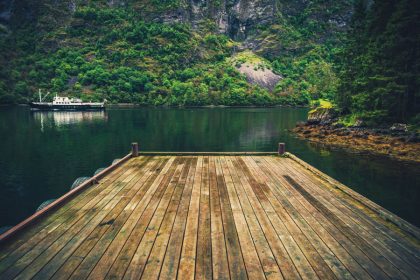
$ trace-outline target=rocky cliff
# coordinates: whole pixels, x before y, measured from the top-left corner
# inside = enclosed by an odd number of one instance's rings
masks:
[[[0,57],[1,65],[7,65],[0,73],[0,104],[2,92],[5,100],[14,100],[9,93],[18,100],[30,100],[28,93],[40,86],[55,91],[79,92],[81,96],[94,92],[116,100],[118,93],[128,91],[120,100],[126,102],[133,100],[150,103],[156,98],[167,104],[186,99],[174,96],[174,92],[187,92],[176,87],[201,87],[200,102],[211,103],[224,98],[223,104],[270,104],[283,102],[302,105],[307,104],[309,99],[309,89],[317,88],[316,82],[305,69],[310,64],[312,71],[333,69],[331,58],[326,50],[334,48],[347,25],[352,9],[352,0],[318,0],[314,1],[298,0],[78,0],[29,0],[23,1],[3,0],[0,4]],[[132,76],[128,75],[108,83],[89,76],[94,69],[109,74],[122,66],[126,72],[147,73],[151,77],[147,87],[132,88]],[[166,80],[153,77],[163,73],[168,76]],[[256,93],[262,96],[254,98],[251,93]],[[245,85],[238,80],[247,81],[249,85]],[[78,55],[79,61],[73,60]],[[237,70],[230,70],[233,65]]]
[[[127,7],[149,20],[169,23],[180,22],[191,24],[192,28],[199,29],[204,26],[211,27],[216,31],[226,34],[235,40],[242,41],[256,34],[257,29],[267,27],[281,20],[288,19],[295,21],[307,21],[313,23],[320,20],[325,25],[336,30],[345,27],[351,15],[351,0],[339,1],[341,5],[333,4],[337,1],[273,0],[156,0],[102,0],[98,1],[78,0],[66,0],[62,1],[50,0],[32,0],[24,1],[4,0],[0,5],[0,23],[8,23],[12,22],[17,25],[27,22],[35,22],[38,18],[46,17],[50,22],[44,20],[43,24],[63,24],[76,10],[81,5],[91,5],[101,7]]]
[[[247,38],[250,33],[254,32],[257,25],[267,25],[273,23],[276,18],[277,6],[277,0],[243,0],[229,1],[227,0],[219,1],[193,0],[189,2],[187,16],[183,21],[191,22],[194,27],[198,27],[203,20],[210,20],[216,25],[219,32],[227,34],[232,38],[236,40],[243,40]]]

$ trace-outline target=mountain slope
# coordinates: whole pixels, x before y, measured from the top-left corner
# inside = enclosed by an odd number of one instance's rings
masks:
[[[143,104],[166,105],[264,105],[286,103],[305,105],[310,99],[329,96],[335,88],[336,78],[333,65],[335,58],[331,51],[338,46],[351,13],[350,1],[306,1],[246,0],[198,0],[82,1],[72,0],[60,1],[44,0],[38,1],[33,0],[18,3],[12,1],[2,9],[9,11],[9,17],[2,21],[5,30],[0,37],[1,62],[4,66],[0,73],[0,102],[26,102],[38,88],[77,96],[87,100],[99,100],[106,99],[112,102],[130,102]],[[267,88],[240,74],[241,65],[259,68],[244,56],[244,60],[233,62],[232,57],[244,51],[252,51],[268,64],[263,70],[273,75],[279,74],[284,77],[274,89],[272,84]],[[318,71],[331,77],[331,83],[326,85],[312,76]]]

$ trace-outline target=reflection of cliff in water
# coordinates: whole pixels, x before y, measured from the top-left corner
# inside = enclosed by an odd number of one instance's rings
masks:
[[[41,124],[41,130],[43,130],[44,126],[59,127],[76,124],[82,123],[95,122],[105,122],[107,119],[107,115],[105,111],[51,111],[47,112],[43,111],[36,111],[32,113],[34,119]]]

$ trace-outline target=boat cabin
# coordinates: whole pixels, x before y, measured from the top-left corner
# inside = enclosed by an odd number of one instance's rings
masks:
[[[64,105],[69,104],[80,103],[83,102],[79,99],[71,99],[67,97],[61,97],[56,95],[53,100],[53,105]]]

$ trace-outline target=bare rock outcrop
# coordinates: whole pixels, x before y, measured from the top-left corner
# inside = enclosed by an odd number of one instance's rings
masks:
[[[273,91],[278,82],[284,77],[275,73],[272,70],[271,63],[262,58],[258,56],[250,51],[244,51],[237,54],[231,58],[231,63],[236,66],[237,70],[246,77],[247,81],[252,84],[258,85],[270,91]]]
[[[282,78],[281,76],[276,74],[269,69],[261,69],[249,64],[243,64],[237,69],[240,73],[244,74],[248,82],[252,84],[256,84],[271,91],[273,91],[276,85]]]

